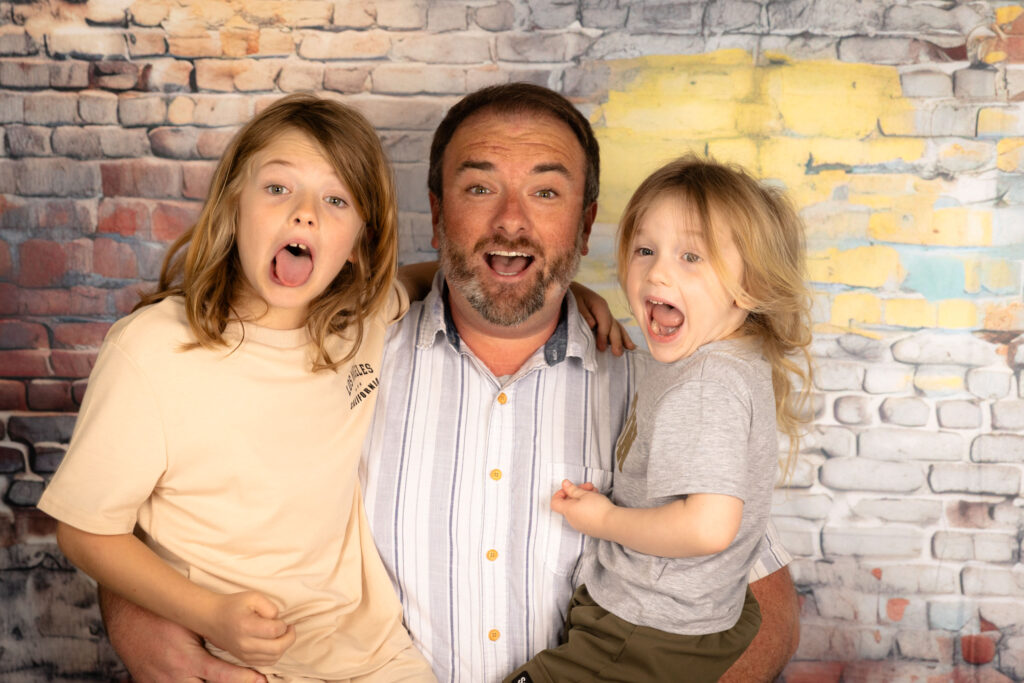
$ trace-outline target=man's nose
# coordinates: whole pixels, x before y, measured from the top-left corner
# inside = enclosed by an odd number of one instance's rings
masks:
[[[526,231],[529,226],[529,222],[522,198],[513,193],[509,193],[503,197],[496,220],[496,228],[502,230],[511,235]]]

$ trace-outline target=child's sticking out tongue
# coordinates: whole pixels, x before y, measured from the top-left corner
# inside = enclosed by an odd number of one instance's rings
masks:
[[[668,304],[652,302],[651,312],[652,322],[652,329],[656,334],[663,335],[672,334],[684,322],[684,315],[676,308]]]
[[[275,274],[279,281],[286,286],[294,287],[303,285],[310,276],[313,265],[308,249],[291,246],[285,246],[276,254],[273,265]]]

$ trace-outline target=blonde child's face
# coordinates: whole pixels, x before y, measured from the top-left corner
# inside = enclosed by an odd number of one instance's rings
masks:
[[[244,279],[233,303],[241,316],[264,326],[279,329],[295,329],[305,324],[309,303],[326,290],[350,258],[363,226],[363,221],[353,203],[352,194],[323,154],[315,141],[298,130],[288,129],[278,135],[255,155],[239,199],[237,243]]]
[[[666,197],[655,201],[639,224],[632,240],[625,282],[626,295],[634,315],[639,323],[653,357],[660,362],[670,363],[691,355],[701,346],[710,342],[737,336],[748,312],[738,306],[712,265],[708,249],[694,214],[678,198]],[[735,283],[742,282],[743,263],[729,230],[714,226],[721,259]]]

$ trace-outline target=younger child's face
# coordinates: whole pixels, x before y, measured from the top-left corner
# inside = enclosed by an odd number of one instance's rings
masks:
[[[285,129],[255,155],[239,199],[237,243],[244,279],[233,303],[243,317],[264,326],[279,329],[293,329],[305,325],[308,304],[326,290],[348,260],[362,230],[363,222],[353,203],[352,194],[322,153],[317,143],[307,135],[294,129]]]
[[[653,358],[661,362],[670,363],[690,355],[704,344],[738,335],[747,312],[739,307],[715,271],[697,219],[681,200],[673,197],[657,199],[639,224],[632,241],[625,282],[626,295],[633,313],[640,325]],[[742,282],[743,262],[728,230],[714,225],[722,262],[736,283]]]

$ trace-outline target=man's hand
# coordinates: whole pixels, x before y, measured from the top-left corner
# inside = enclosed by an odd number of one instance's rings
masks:
[[[607,517],[616,506],[606,496],[596,491],[589,481],[578,487],[566,479],[552,497],[550,505],[553,510],[563,515],[572,527],[580,532],[593,537],[604,538],[604,532]]]
[[[604,351],[610,343],[612,353],[617,356],[621,356],[625,349],[635,349],[635,345],[625,328],[618,320],[613,317],[609,306],[606,300],[594,291],[574,281],[569,287],[576,300],[578,309],[587,324],[593,331],[598,350]]]
[[[278,609],[268,598],[257,592],[248,591],[227,595],[216,595],[206,637],[209,641],[249,665],[271,665],[277,662],[283,654],[295,641],[295,629],[278,618]]]
[[[107,590],[100,588],[100,605],[110,641],[136,683],[266,683],[266,678],[253,670],[236,666],[210,655],[197,635],[170,621],[163,619]]]

